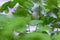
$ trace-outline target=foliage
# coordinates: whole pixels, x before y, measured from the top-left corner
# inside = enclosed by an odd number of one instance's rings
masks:
[[[54,28],[60,28],[60,23],[57,22],[60,22],[60,0],[42,0],[44,1],[40,0],[12,0],[14,1],[9,1],[3,4],[0,8],[0,40],[59,40],[60,38],[59,39],[60,35],[60,31],[56,30],[58,31],[54,31]],[[29,28],[29,25],[33,26],[37,26],[35,31],[31,32],[30,32],[26,30],[27,28],[27,24]],[[9,16],[9,14],[10,10],[8,9],[13,9],[17,2],[18,4],[19,2],[19,6],[10,14],[13,14]],[[33,10],[31,9],[34,7],[34,3],[37,3],[39,6]],[[45,31],[49,30],[50,32],[50,36],[49,33]],[[4,12],[4,10],[6,14],[2,14],[1,12]],[[35,12],[36,12],[36,14],[32,14]],[[46,12],[46,16],[45,14]],[[51,24],[53,25],[50,25]]]

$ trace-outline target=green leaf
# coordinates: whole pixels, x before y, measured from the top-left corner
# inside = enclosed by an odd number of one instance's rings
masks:
[[[42,32],[44,31],[51,30],[49,31],[53,30],[49,27],[45,25],[43,26],[39,26],[37,30],[38,31]]]
[[[57,0],[50,0],[46,1],[46,3],[47,4],[46,8],[51,9],[58,7],[57,6]]]
[[[43,21],[41,20],[33,20],[29,22],[30,25],[34,25],[43,23]]]
[[[25,16],[24,17],[28,15],[29,12],[24,8],[19,6],[15,11],[13,14],[16,16],[23,16],[21,17]]]
[[[10,2],[7,2],[3,4],[0,8],[0,12],[3,12],[4,10],[8,10],[8,6]]]
[[[60,34],[59,34],[53,39],[55,40],[59,40],[60,38]]]
[[[22,0],[24,1],[20,0],[19,0],[19,4],[25,8],[28,9],[32,10],[31,9],[33,5],[32,1],[30,0]]]
[[[35,33],[32,33],[25,35],[24,39],[27,40],[51,40],[51,39],[47,34],[39,33],[33,32]]]

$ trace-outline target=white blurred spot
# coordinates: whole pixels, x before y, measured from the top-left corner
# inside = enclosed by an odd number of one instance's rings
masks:
[[[32,8],[33,12],[38,6],[39,8],[39,4],[33,2],[34,6]]]
[[[5,11],[4,11],[0,13],[1,14],[2,14],[6,15]]]
[[[49,25],[48,23],[48,27],[52,28],[52,24],[50,23]]]
[[[60,31],[60,28],[55,28],[54,31]]]
[[[41,0],[41,2],[44,2],[44,0]]]
[[[45,31],[49,34],[47,35],[51,35],[51,32],[48,30]]]
[[[8,0],[0,0],[0,7],[6,2],[10,1]]]
[[[57,17],[54,13],[51,13],[50,16],[54,18],[58,18]]]
[[[19,33],[14,31],[14,35],[17,36],[19,35]]]
[[[17,4],[12,8],[9,8],[8,6],[9,11],[7,15],[10,16],[12,16],[12,12],[14,12],[17,8],[19,5],[19,3],[15,3]]]
[[[45,16],[47,16],[46,12],[43,10],[40,12]]]
[[[29,32],[26,33],[30,33],[36,31],[36,27],[38,26],[33,25],[35,26],[28,25],[27,29],[25,29]]]
[[[60,22],[55,23],[58,24],[60,25]]]

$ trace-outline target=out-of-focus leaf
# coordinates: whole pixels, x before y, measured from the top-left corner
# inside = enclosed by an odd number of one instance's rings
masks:
[[[17,0],[15,1],[14,1],[10,2],[12,1],[8,2],[9,4],[7,5],[11,8],[13,8],[16,4],[17,2],[18,4]]]
[[[24,39],[27,40],[51,40],[51,38],[46,34],[41,33],[37,33],[33,32],[35,33],[31,33],[24,36]]]
[[[33,20],[29,22],[30,25],[34,25],[39,24],[44,22],[41,20]]]
[[[45,31],[50,30],[51,32],[51,28],[47,26],[39,26],[37,30],[38,31],[42,32]]]
[[[60,0],[58,0],[58,7],[60,7]]]
[[[46,8],[51,10],[52,9],[57,7],[57,0],[47,0],[46,3],[47,4]]]
[[[33,4],[31,0],[25,0],[21,1],[23,0],[18,0],[19,4],[25,8],[28,9],[32,10],[31,9],[33,6]]]
[[[16,16],[28,16],[29,12],[24,8],[19,6],[15,11],[13,14]]]
[[[60,40],[60,34],[59,34],[53,39],[56,40]]]
[[[4,10],[8,10],[8,6],[10,2],[7,2],[3,4],[0,8],[0,12],[3,12]]]

